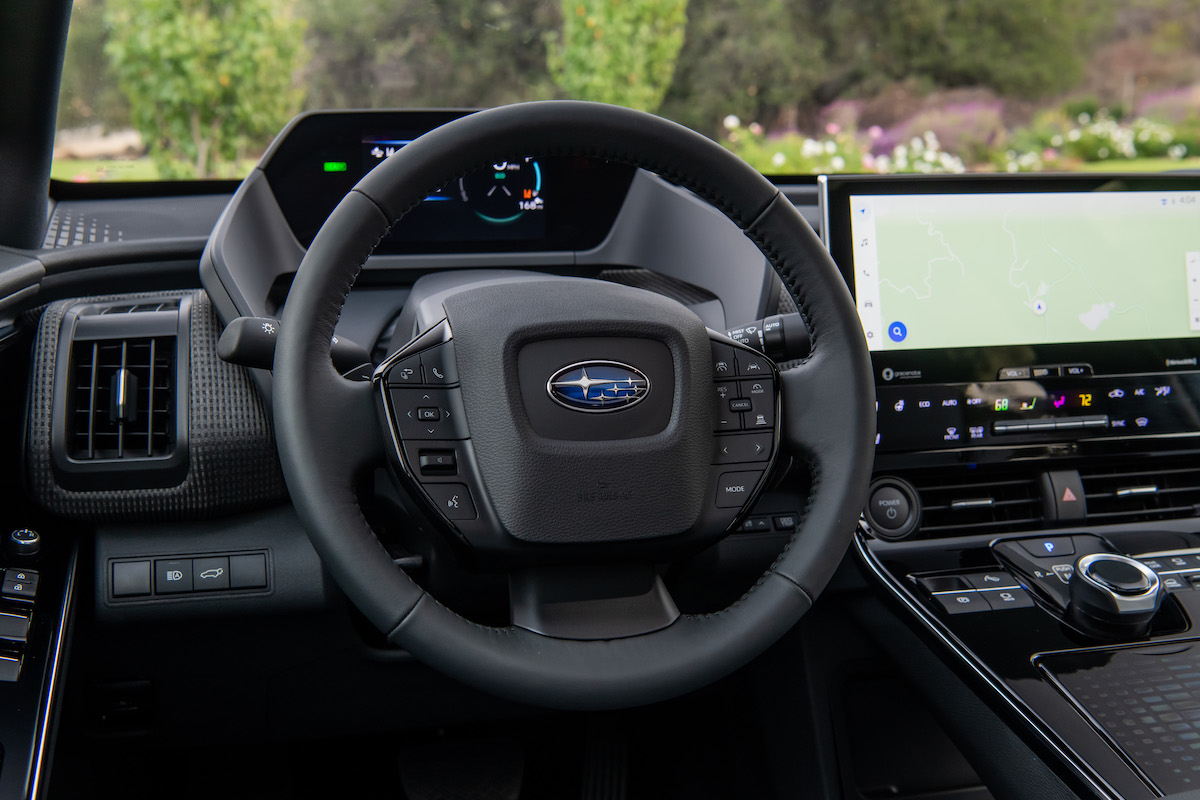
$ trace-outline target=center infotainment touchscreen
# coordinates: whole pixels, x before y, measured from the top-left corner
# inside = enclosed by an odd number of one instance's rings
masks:
[[[851,288],[875,370],[880,452],[1034,445],[1057,442],[1200,434],[1200,179],[1194,176],[1118,177],[1079,176],[914,178],[853,176],[822,178],[823,236]]]
[[[870,349],[881,350],[1158,339],[1200,335],[1200,191],[1099,192],[1098,193],[1064,192],[975,194],[849,195],[856,301]]]

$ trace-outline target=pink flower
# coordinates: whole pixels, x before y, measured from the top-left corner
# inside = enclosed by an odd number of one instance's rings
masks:
[[[827,134],[832,136],[838,134],[841,129],[837,123],[831,122],[825,126],[825,130]]]
[[[1045,148],[1042,153],[1042,160],[1047,162],[1056,160],[1058,157],[1058,153],[1055,149],[1051,148]]]
[[[871,140],[877,140],[883,136],[883,129],[878,125],[872,125],[868,130],[868,134]]]
[[[750,132],[755,135],[760,136],[763,134],[764,129],[760,124],[756,122],[752,122],[748,127]]]
[[[875,159],[873,155],[869,153],[865,153],[862,158],[862,165],[864,169],[871,170],[875,169]]]

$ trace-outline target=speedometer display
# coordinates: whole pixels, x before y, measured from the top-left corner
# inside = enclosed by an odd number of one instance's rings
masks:
[[[538,213],[544,210],[541,169],[539,163],[530,157],[520,161],[506,161],[492,164],[490,168],[459,179],[459,194],[462,201],[467,204],[480,219],[496,225],[504,225],[514,223],[527,213]]]

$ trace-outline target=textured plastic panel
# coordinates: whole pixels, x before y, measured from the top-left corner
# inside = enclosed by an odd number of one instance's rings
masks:
[[[219,361],[215,350],[221,328],[206,293],[191,292],[188,417],[190,421],[187,477],[175,487],[144,489],[132,482],[126,488],[76,492],[59,486],[51,466],[51,408],[60,326],[67,309],[81,302],[117,302],[147,295],[110,296],[60,301],[48,306],[40,322],[35,349],[27,430],[26,481],[33,498],[47,509],[62,516],[92,520],[163,520],[204,518],[285,500],[286,490],[278,462],[270,419],[245,369]]]

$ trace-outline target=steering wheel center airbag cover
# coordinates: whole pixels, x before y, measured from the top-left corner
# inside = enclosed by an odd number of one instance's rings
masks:
[[[453,295],[444,304],[453,335],[465,409],[486,491],[505,529],[516,539],[540,543],[614,542],[669,536],[687,532],[695,525],[704,504],[712,446],[708,332],[699,318],[675,301],[641,290],[600,281],[552,281],[479,287]],[[639,402],[607,414],[585,414],[558,404],[547,391],[547,382],[571,364],[611,361],[635,366],[653,388]]]

